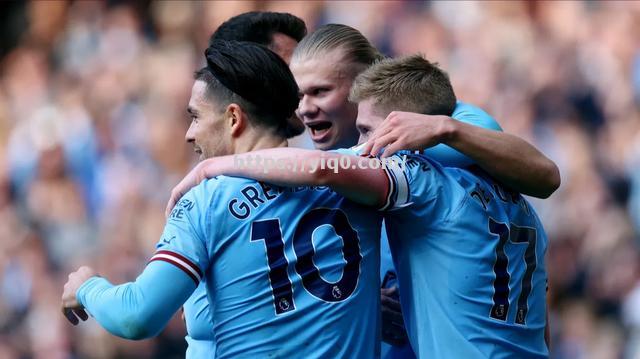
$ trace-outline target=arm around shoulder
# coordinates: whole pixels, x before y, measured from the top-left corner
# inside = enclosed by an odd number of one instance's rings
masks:
[[[464,153],[473,159],[482,168],[502,183],[521,193],[540,198],[547,198],[559,188],[561,182],[559,169],[555,163],[526,141],[519,137],[503,132],[489,130],[457,121],[451,119],[446,127],[446,134],[442,138],[444,143]]]

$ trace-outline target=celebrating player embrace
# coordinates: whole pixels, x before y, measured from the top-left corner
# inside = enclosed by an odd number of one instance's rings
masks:
[[[545,340],[546,314],[546,273],[544,259],[547,243],[546,235],[535,212],[524,198],[501,185],[479,169],[444,168],[424,155],[410,155],[403,176],[393,178],[404,208],[385,213],[386,230],[398,276],[403,315],[413,350],[420,358],[432,355],[439,358],[469,357],[547,357],[548,349]],[[351,91],[351,98],[358,103],[357,127],[377,129],[392,109],[445,115],[452,112],[455,105],[455,96],[446,74],[420,56],[411,56],[406,58],[380,61],[358,76]],[[368,190],[384,193],[385,189],[375,176],[383,176],[372,172],[364,183],[351,172],[336,174],[328,170],[321,174],[286,170],[266,172],[233,166],[232,157],[220,157],[208,161],[208,175],[225,174],[244,176],[287,185],[328,185],[344,193]],[[322,152],[294,149],[271,149],[249,154],[281,158],[322,156]],[[416,94],[435,93],[440,95],[423,99]],[[354,198],[364,204],[368,202]]]
[[[216,334],[216,357],[258,356],[307,357],[374,357],[378,355],[379,304],[379,244],[381,217],[375,210],[355,204],[327,188],[282,189],[239,178],[219,177],[205,182],[183,197],[170,216],[156,252],[135,282],[115,286],[84,268],[71,275],[63,297],[64,310],[69,316],[87,309],[101,325],[114,334],[134,340],[156,335],[201,282],[205,280]],[[277,55],[259,45],[220,41],[212,44],[207,51],[207,67],[197,72],[189,107],[193,121],[189,133],[202,156],[219,156],[285,145],[288,122],[298,104],[297,86],[286,64]],[[398,188],[390,188],[372,200],[381,204],[386,202],[386,191],[395,200]],[[394,176],[381,169],[384,177],[378,179],[379,185],[390,186],[389,177]]]
[[[303,39],[293,53],[290,71],[285,61],[291,54],[291,37],[271,36],[270,49],[252,43],[221,40],[230,30],[213,38],[206,52],[207,66],[196,72],[188,112],[192,121],[186,137],[203,160],[174,190],[167,209],[167,224],[154,254],[136,281],[115,286],[86,266],[71,274],[63,292],[63,312],[71,322],[88,319],[85,309],[109,332],[131,340],[155,336],[184,303],[189,337],[188,357],[290,357],[373,358],[381,356],[380,337],[386,341],[382,356],[391,357],[548,357],[546,338],[546,235],[534,210],[518,192],[546,198],[559,184],[555,165],[524,140],[498,131],[501,127],[482,110],[458,101],[446,73],[420,55],[387,60],[356,30],[344,25],[325,25]],[[404,166],[345,166],[338,171],[324,166],[313,171],[300,170],[306,161],[347,159],[355,165],[367,154],[390,156],[401,150],[419,150],[420,154],[401,151]],[[289,148],[286,140],[303,130],[293,114],[297,110],[318,151]],[[257,157],[286,165],[265,170],[257,166],[237,166]],[[261,13],[252,13],[245,19],[256,19]]]

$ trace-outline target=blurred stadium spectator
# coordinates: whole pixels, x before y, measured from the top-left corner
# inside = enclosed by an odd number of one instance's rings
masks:
[[[557,163],[562,173],[562,186],[550,199],[533,201],[545,224],[551,242],[548,254],[553,358],[640,358],[640,2],[615,1],[519,2],[514,1],[474,2],[318,2],[258,1],[194,3],[188,2],[72,2],[3,2],[0,11],[0,358],[172,358],[184,355],[184,326],[177,317],[159,338],[132,343],[112,337],[89,320],[82,331],[65,324],[59,310],[63,275],[88,262],[117,282],[129,280],[142,269],[162,230],[164,205],[171,189],[196,160],[183,141],[187,123],[186,108],[193,71],[203,63],[203,51],[213,30],[230,16],[250,10],[287,11],[303,18],[311,30],[328,22],[344,23],[358,28],[389,55],[423,52],[449,72],[459,98],[485,108],[508,131],[530,140]]]

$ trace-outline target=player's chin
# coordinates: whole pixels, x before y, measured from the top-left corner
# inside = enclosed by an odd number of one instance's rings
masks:
[[[339,140],[337,136],[331,135],[333,136],[327,136],[327,137],[320,140],[312,139],[314,146],[317,150],[321,150],[325,151],[332,150],[337,148],[339,141],[337,140]]]

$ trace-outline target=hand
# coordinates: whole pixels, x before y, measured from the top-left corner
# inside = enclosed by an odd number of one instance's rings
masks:
[[[400,302],[398,300],[398,288],[394,286],[390,288],[381,288],[381,295],[382,321],[382,340],[389,344],[396,346],[404,346],[408,341],[407,333],[405,328],[401,310]]]
[[[84,321],[88,320],[88,315],[81,304],[77,302],[76,293],[82,284],[90,278],[96,275],[95,271],[91,268],[86,266],[82,266],[75,272],[69,274],[67,283],[64,286],[62,298],[62,312],[65,316],[73,325],[77,325],[79,322],[78,317]]]
[[[206,160],[197,164],[184,178],[181,182],[172,189],[170,198],[167,204],[165,211],[165,217],[168,218],[173,208],[183,195],[187,193],[190,189],[196,186],[203,181],[207,179],[204,169],[206,163],[211,160]]]
[[[367,141],[362,153],[365,155],[369,155],[377,156],[382,148],[382,158],[390,156],[400,150],[423,150],[438,144],[442,142],[446,137],[451,129],[451,125],[454,120],[447,116],[433,116],[407,112],[394,111],[389,114],[385,120],[371,135]]]

